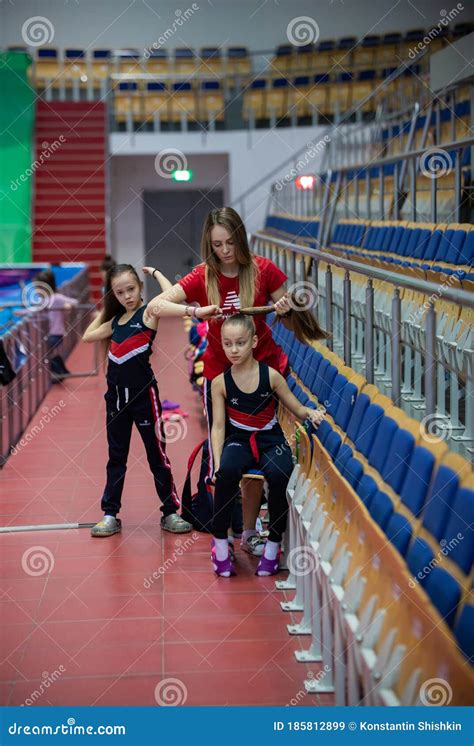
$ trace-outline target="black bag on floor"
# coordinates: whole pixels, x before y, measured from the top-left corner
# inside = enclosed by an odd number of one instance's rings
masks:
[[[182,517],[187,521],[191,523],[196,530],[207,533],[211,533],[211,528],[213,513],[213,498],[208,485],[206,485],[206,477],[208,470],[209,448],[208,440],[204,439],[193,451],[189,458],[186,478],[182,494]],[[197,456],[202,448],[202,456],[199,477],[197,485],[197,490],[193,495],[191,488],[191,473]]]
[[[7,385],[17,376],[9,360],[5,351],[3,341],[0,340],[0,385]]]

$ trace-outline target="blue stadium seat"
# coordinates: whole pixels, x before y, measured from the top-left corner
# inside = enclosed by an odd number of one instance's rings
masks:
[[[372,517],[383,530],[384,530],[393,512],[393,503],[389,496],[381,490],[378,490],[373,496],[369,507],[369,511]]]
[[[336,459],[338,453],[341,446],[342,440],[339,434],[335,431],[331,431],[331,432],[327,437],[324,444],[333,461]]]
[[[373,497],[378,490],[378,487],[376,481],[370,475],[364,474],[361,478],[357,486],[356,490],[359,496],[366,506],[369,507]]]
[[[346,430],[348,436],[354,444],[362,421],[362,420],[369,405],[370,405],[371,401],[368,395],[361,392],[357,397]]]
[[[432,453],[422,446],[416,446],[413,451],[408,467],[406,475],[400,494],[403,504],[418,518],[423,508],[428,490],[435,462],[435,458]]]
[[[434,554],[427,542],[419,537],[415,537],[408,550],[406,556],[406,561],[409,569],[413,576],[421,585],[425,585],[427,577],[431,571],[430,564],[434,558]]]
[[[395,433],[398,429],[397,423],[391,418],[387,416],[383,416],[377,429],[373,443],[368,456],[368,463],[380,473],[381,473],[387,459]]]
[[[356,402],[357,394],[357,386],[349,381],[343,388],[340,394],[340,399],[339,404],[334,415],[334,419],[337,425],[343,430],[345,430],[347,426]]]
[[[459,488],[454,499],[448,520],[442,533],[442,541],[446,541],[446,550],[450,559],[457,564],[466,575],[470,573],[472,569],[474,558],[474,533],[473,529],[474,521],[474,493],[471,489],[465,488]]]
[[[400,427],[395,433],[385,463],[382,467],[381,472],[384,481],[388,484],[399,494],[407,472],[408,464],[415,446],[415,438],[410,432]]]
[[[400,513],[394,512],[390,518],[385,528],[385,532],[387,537],[398,550],[403,557],[406,555],[408,547],[413,535],[413,527],[409,520]]]
[[[444,569],[436,566],[429,574],[426,580],[425,589],[431,599],[432,602],[448,625],[452,627],[455,619],[457,607],[461,597],[461,588],[457,580]]]
[[[374,442],[375,436],[381,420],[384,415],[384,410],[380,405],[374,404],[370,404],[364,414],[355,440],[355,444],[358,451],[367,457]]]
[[[351,457],[345,463],[343,471],[343,475],[355,490],[357,490],[357,487],[363,475],[363,467],[361,463],[357,458]]]
[[[343,444],[340,449],[335,460],[335,464],[341,473],[347,460],[353,455],[353,452],[349,445]]]
[[[436,472],[435,478],[424,508],[422,519],[422,526],[439,541],[443,538],[454,498],[459,485],[459,478],[456,472],[444,464],[440,464]]]

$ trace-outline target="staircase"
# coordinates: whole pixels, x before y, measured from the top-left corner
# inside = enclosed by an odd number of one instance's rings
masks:
[[[101,281],[99,267],[106,251],[106,178],[105,163],[107,152],[106,108],[104,104],[97,102],[54,102],[38,101],[36,121],[36,160],[40,162],[35,174],[33,251],[33,261],[57,263],[64,262],[86,262],[89,266],[89,272],[92,300],[97,301],[101,294]]]

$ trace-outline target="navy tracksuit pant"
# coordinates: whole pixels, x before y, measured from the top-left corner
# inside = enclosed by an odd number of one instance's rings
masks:
[[[156,491],[162,502],[161,509],[165,517],[176,512],[180,504],[173,478],[169,461],[165,451],[165,437],[161,415],[162,411],[156,381],[142,389],[133,389],[109,384],[105,397],[106,405],[106,420],[109,455],[106,471],[107,479],[101,503],[101,507],[105,514],[116,516],[120,510],[133,424],[137,427],[145,447],[148,463],[154,478]]]
[[[213,533],[216,538],[223,539],[227,537],[227,531],[230,525],[235,498],[239,492],[239,483],[244,472],[257,467],[262,470],[268,483],[269,533],[269,540],[279,543],[286,528],[288,508],[286,496],[286,488],[293,469],[293,462],[290,448],[279,425],[268,431],[260,431],[253,435],[257,446],[259,458],[256,459],[249,432],[237,432],[235,428],[225,442],[221,456],[220,467],[215,476],[216,480],[214,498]]]

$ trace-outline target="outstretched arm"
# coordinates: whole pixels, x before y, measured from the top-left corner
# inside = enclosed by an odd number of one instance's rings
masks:
[[[324,413],[320,410],[310,408],[301,404],[291,391],[282,375],[275,370],[270,368],[269,370],[270,376],[270,382],[272,389],[276,395],[283,404],[296,418],[302,422],[308,418],[316,428],[324,418]]]
[[[167,317],[175,317],[182,318],[187,316],[191,317],[194,316],[201,320],[206,320],[221,315],[221,309],[215,305],[211,305],[199,307],[184,304],[186,300],[186,296],[182,287],[177,283],[169,288],[159,295],[153,298],[148,304],[145,313],[147,317],[155,316],[160,318]]]
[[[214,465],[214,474],[219,470],[225,436],[225,420],[226,416],[225,409],[225,392],[223,382],[223,375],[221,374],[212,381],[211,391],[212,397],[212,415],[213,421],[211,431],[211,442]]]

